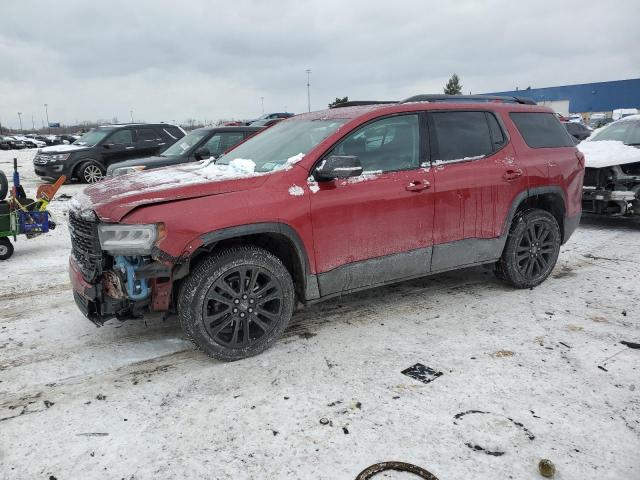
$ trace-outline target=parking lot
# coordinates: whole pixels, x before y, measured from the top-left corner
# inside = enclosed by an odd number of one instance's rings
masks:
[[[73,301],[66,269],[70,247],[65,217],[68,200],[83,187],[65,184],[51,208],[60,227],[45,236],[16,242],[14,257],[3,263],[0,296],[0,458],[7,479],[190,478],[353,478],[368,465],[387,460],[407,461],[426,468],[440,479],[538,479],[537,460],[548,457],[557,465],[557,479],[634,478],[640,449],[640,351],[619,342],[638,342],[640,223],[628,220],[586,218],[563,250],[551,278],[533,290],[517,291],[498,282],[488,269],[475,268],[407,282],[330,300],[297,312],[283,338],[264,354],[234,363],[222,363],[205,357],[184,339],[176,318],[121,322],[113,320],[98,329],[81,315]],[[32,192],[37,184],[31,163],[33,151],[0,152],[0,167],[9,173],[12,156],[18,156],[25,190]],[[432,370],[421,381],[401,373],[418,363]]]

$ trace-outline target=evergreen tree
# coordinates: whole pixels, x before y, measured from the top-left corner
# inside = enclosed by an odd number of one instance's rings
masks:
[[[328,108],[333,108],[345,103],[348,102],[348,96],[346,96],[342,98],[336,97],[337,98],[333,102],[328,105],[330,107]]]
[[[444,93],[450,95],[462,95],[462,85],[460,84],[460,80],[457,74],[455,72],[448,81],[444,88]]]

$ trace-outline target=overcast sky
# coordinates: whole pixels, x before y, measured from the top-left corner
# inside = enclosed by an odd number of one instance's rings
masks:
[[[24,128],[30,128],[32,114],[38,128],[45,117],[43,103],[49,104],[49,121],[67,123],[116,117],[127,122],[133,109],[135,120],[181,122],[189,118],[205,120],[259,117],[264,96],[264,110],[302,112],[307,109],[306,69],[311,68],[311,107],[317,111],[337,96],[355,99],[401,99],[419,93],[442,93],[442,86],[454,71],[461,77],[464,93],[473,93],[640,77],[640,0],[600,1],[494,0],[486,1],[364,0],[280,1],[238,0],[232,1],[55,1],[3,0],[0,18],[0,120],[4,126],[19,126],[17,111],[22,111]]]

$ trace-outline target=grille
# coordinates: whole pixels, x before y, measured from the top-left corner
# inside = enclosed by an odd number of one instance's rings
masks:
[[[100,246],[98,235],[98,222],[85,219],[71,210],[69,212],[69,227],[72,244],[72,253],[85,279],[89,282],[93,282],[100,273],[102,265],[102,252]]]

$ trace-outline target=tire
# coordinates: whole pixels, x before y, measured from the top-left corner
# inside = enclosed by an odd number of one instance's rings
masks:
[[[6,260],[11,257],[14,251],[14,250],[13,246],[8,238],[4,237],[0,239],[0,260]]]
[[[4,200],[6,198],[8,191],[8,181],[6,176],[3,171],[0,171],[0,201]]]
[[[561,242],[560,228],[555,218],[547,211],[536,209],[532,209],[519,213],[513,220],[504,250],[501,258],[496,265],[496,276],[507,283],[517,288],[532,288],[543,282],[550,274],[556,264],[559,253]]]
[[[270,347],[286,328],[292,315],[295,303],[294,285],[290,274],[280,260],[268,251],[252,245],[244,245],[223,250],[207,258],[195,268],[180,288],[178,299],[178,314],[182,328],[189,339],[200,349],[210,356],[223,361],[234,361],[256,355]]]
[[[103,179],[106,173],[104,169],[101,165],[94,161],[88,161],[81,164],[78,169],[78,178],[80,182],[89,184],[98,182]]]

